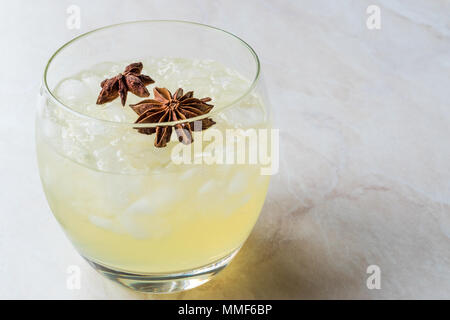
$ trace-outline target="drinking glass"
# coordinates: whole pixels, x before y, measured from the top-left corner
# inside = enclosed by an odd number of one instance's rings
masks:
[[[210,26],[180,21],[138,21],[104,27],[82,35],[65,44],[52,55],[45,69],[36,118],[36,138],[38,162],[43,187],[51,210],[78,252],[101,274],[127,287],[143,292],[166,293],[193,288],[207,281],[229,264],[245,241],[256,222],[264,202],[269,182],[269,175],[261,173],[262,164],[257,161],[239,161],[239,157],[249,157],[255,146],[248,143],[241,151],[230,142],[219,144],[231,130],[231,142],[248,141],[249,133],[271,129],[271,115],[260,74],[260,63],[254,50],[242,40],[228,32]],[[121,71],[112,62],[127,64],[139,61],[160,61],[152,65],[150,73],[158,86],[168,83],[164,68],[171,68],[171,83],[194,90],[196,97],[211,96],[214,107],[211,112],[196,119],[211,118],[217,123],[207,130],[194,132],[194,142],[189,145],[180,144],[174,133],[166,148],[158,148],[153,145],[154,135],[141,134],[136,128],[156,128],[154,123],[139,124],[121,119],[121,113],[131,112],[128,106],[95,106],[101,80]],[[218,146],[213,153],[206,151],[214,140]],[[140,99],[128,93],[128,101],[135,102]],[[88,72],[79,72],[92,69],[99,70],[95,76]],[[214,133],[215,140],[205,138],[208,132]],[[189,67],[180,67],[184,61],[189,61]],[[169,126],[175,123],[161,123],[157,126]],[[227,159],[214,162],[205,160],[210,159]],[[69,80],[79,73],[77,80]]]

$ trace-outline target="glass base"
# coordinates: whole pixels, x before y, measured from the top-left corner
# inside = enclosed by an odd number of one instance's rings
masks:
[[[177,292],[194,288],[199,286],[207,282],[215,276],[219,272],[227,266],[240,249],[240,247],[230,254],[215,262],[197,269],[177,273],[167,274],[142,274],[113,269],[112,268],[98,263],[84,257],[92,267],[105,277],[118,283],[130,289],[146,293],[159,293],[161,294]]]

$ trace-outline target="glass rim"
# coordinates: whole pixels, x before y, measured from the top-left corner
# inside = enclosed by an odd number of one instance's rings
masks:
[[[180,20],[136,20],[109,25],[91,30],[73,38],[61,46],[52,54],[45,67],[43,75],[43,82],[45,91],[46,91],[58,106],[79,117],[101,122],[109,125],[122,126],[131,126],[135,128],[153,128],[159,126],[172,126],[183,123],[192,122],[208,118],[215,114],[219,113],[235,105],[250,94],[256,86],[260,76],[260,61],[258,56],[252,47],[242,39],[232,33],[217,27],[195,22]],[[90,116],[89,115],[75,110],[65,104],[60,100],[58,98],[48,86],[47,77],[49,68],[55,57],[63,50],[75,42],[82,39],[91,34],[99,31],[121,26],[125,25],[138,24],[140,23],[171,23],[190,24],[221,32],[239,41],[243,46],[247,48],[253,57],[256,64],[256,70],[255,75],[250,85],[246,91],[237,98],[220,108],[213,108],[209,113],[184,120],[156,123],[136,123],[115,121],[102,119]]]

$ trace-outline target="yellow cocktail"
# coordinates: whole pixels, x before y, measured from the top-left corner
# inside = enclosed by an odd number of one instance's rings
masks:
[[[262,174],[261,167],[268,165],[250,161],[242,163],[236,159],[253,159],[258,147],[247,135],[250,130],[270,130],[270,114],[260,88],[256,88],[260,66],[254,52],[240,40],[219,30],[200,25],[180,22],[148,21],[108,27],[85,35],[63,47],[51,59],[45,71],[36,124],[37,152],[41,178],[51,210],[79,252],[102,274],[131,288],[148,292],[171,292],[194,287],[206,281],[228,264],[247,238],[258,218],[268,189],[269,176]],[[137,111],[128,105],[142,101],[143,97],[129,92],[123,107],[117,94],[100,105],[96,104],[102,80],[115,78],[128,64],[140,60],[143,65],[142,74],[150,75],[156,85],[146,83],[150,92],[155,85],[174,92],[179,88],[193,92],[196,98],[210,97],[214,108],[207,115],[216,123],[211,127],[193,132],[194,143],[182,145],[172,131],[172,140],[162,146],[154,146],[155,135],[144,134],[136,127]],[[139,51],[144,52],[138,60],[129,58],[129,50],[137,41],[132,39],[138,32],[152,35],[152,41],[140,40]],[[168,33],[180,40],[176,47],[184,49],[171,58],[174,42],[169,40]],[[207,51],[193,43],[200,40],[211,44]],[[156,123],[142,123],[148,132],[156,130]],[[233,148],[236,141],[244,142],[245,148]],[[237,129],[231,139],[227,139],[229,130]],[[215,42],[221,43],[214,50],[211,45]]]

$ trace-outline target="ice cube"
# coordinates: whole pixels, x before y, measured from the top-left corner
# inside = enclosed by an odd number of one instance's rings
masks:
[[[170,163],[172,159],[171,156],[172,156],[171,151],[173,147],[172,145],[170,146],[165,147],[167,148],[152,148],[152,154],[155,159],[162,165],[166,165]],[[146,143],[148,146],[149,142],[148,139],[147,139]]]
[[[101,204],[103,214],[107,216],[118,216],[125,210],[142,194],[142,191],[145,187],[145,177],[121,175],[120,174],[114,175],[108,174],[104,179],[106,180],[102,182],[101,198],[103,199],[102,206]]]
[[[105,78],[110,78],[114,76],[123,71],[125,65],[111,62],[104,62],[94,66],[90,69],[92,73],[102,75],[102,78],[107,79]]]
[[[247,175],[245,172],[241,171],[241,172],[236,173],[232,178],[228,185],[227,191],[231,194],[237,194],[243,192],[247,187],[248,183],[247,179],[248,179]]]
[[[115,172],[115,171],[120,172],[120,165],[117,160],[116,154],[118,148],[108,145],[107,146],[96,150],[92,153],[95,159],[96,166],[100,171],[104,171]]]
[[[258,128],[265,125],[267,119],[266,114],[262,108],[261,103],[258,97],[250,96],[243,101],[242,101],[237,105],[232,107],[225,110],[218,115],[231,127],[248,128]]]
[[[128,207],[118,218],[121,225],[128,234],[137,239],[156,238],[160,238],[167,234],[170,230],[169,226],[162,215],[158,215],[153,208],[153,204],[151,200],[147,198],[143,198],[138,200]]]
[[[81,75],[81,79],[84,84],[88,87],[92,94],[98,95],[99,94],[101,90],[101,86],[100,85],[101,83],[105,78],[99,76],[90,72],[86,72]]]
[[[184,173],[181,174],[180,179],[180,180],[184,181],[192,179],[195,175],[199,175],[200,172],[199,169],[194,168],[186,170]]]
[[[102,108],[102,119],[103,119],[116,122],[127,122],[128,118],[123,107],[118,103],[111,103],[106,106],[106,107]]]
[[[48,138],[58,138],[61,134],[61,128],[60,124],[48,118],[42,118],[41,122],[41,126],[43,134]]]
[[[154,213],[151,202],[148,198],[142,198],[132,204],[126,209],[125,214],[130,214],[134,215],[138,214],[141,215],[146,214],[150,214],[150,215]]]
[[[99,216],[98,216],[92,215],[94,216],[89,216],[89,221],[96,226],[102,229],[116,233],[123,233],[123,229],[117,224],[115,220]]]
[[[69,104],[72,107],[76,107],[78,104],[88,102],[91,100],[91,93],[89,88],[86,84],[79,80],[73,79],[67,79],[62,82],[57,88],[56,93],[59,98],[65,103]]]
[[[212,180],[205,182],[198,190],[199,195],[200,194],[204,194],[210,192],[215,189],[215,187],[216,183]]]

